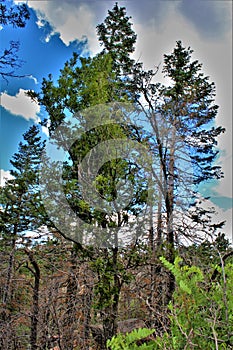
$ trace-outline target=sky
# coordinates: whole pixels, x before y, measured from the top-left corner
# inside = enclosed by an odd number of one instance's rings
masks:
[[[189,46],[194,50],[193,59],[198,59],[203,65],[203,71],[216,85],[216,102],[219,106],[219,112],[215,124],[225,127],[226,131],[218,140],[218,146],[220,153],[218,162],[222,167],[225,176],[221,181],[208,183],[201,186],[201,194],[211,196],[208,205],[215,206],[217,211],[216,220],[226,220],[226,233],[230,239],[232,235],[232,65],[232,0],[129,0],[117,2],[121,6],[125,6],[137,36],[136,49],[133,58],[143,62],[144,68],[151,69],[163,63],[163,54],[170,54],[175,46],[177,40],[181,40],[184,46]],[[51,73],[55,79],[59,76],[59,71],[75,51],[83,55],[94,55],[101,50],[96,36],[96,25],[102,22],[107,14],[107,10],[113,8],[115,1],[107,0],[64,0],[34,1],[27,0],[31,17],[24,28],[14,28],[7,26],[0,29],[0,51],[4,50],[11,40],[18,40],[20,44],[19,56],[23,61],[22,67],[15,72],[20,75],[24,75],[28,77],[9,79],[8,82],[1,80],[0,132],[0,167],[1,185],[8,175],[11,166],[9,160],[16,151],[23,135],[33,123],[38,123],[43,117],[44,111],[35,103],[25,96],[25,92],[30,89],[40,91],[42,80]],[[161,69],[156,76],[154,80],[163,81]],[[44,128],[42,132],[47,133]]]

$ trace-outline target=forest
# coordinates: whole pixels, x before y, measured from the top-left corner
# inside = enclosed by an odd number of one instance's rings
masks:
[[[178,39],[172,52],[164,55],[163,63],[152,70],[145,70],[143,63],[132,58],[137,38],[125,8],[116,3],[96,30],[102,51],[93,57],[83,57],[76,53],[61,67],[59,79],[55,80],[52,75],[44,78],[39,94],[30,90],[27,95],[45,109],[47,115],[40,124],[48,128],[50,138],[43,140],[39,125],[30,126],[11,161],[11,177],[0,190],[0,350],[84,350],[233,349],[233,249],[224,232],[224,222],[214,222],[215,210],[205,206],[206,199],[199,192],[200,184],[225,176],[216,162],[218,156],[217,137],[225,132],[223,127],[216,125],[218,107],[215,103],[215,84],[203,72],[201,63],[193,58],[193,50]],[[1,4],[0,22],[23,27],[29,17],[27,6],[20,6],[8,13]],[[13,42],[0,59],[0,75],[6,80],[18,64],[17,47]],[[157,74],[160,69],[168,83],[158,83]]]

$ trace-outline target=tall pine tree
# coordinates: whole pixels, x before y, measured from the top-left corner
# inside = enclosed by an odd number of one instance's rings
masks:
[[[2,187],[0,193],[1,197],[0,221],[1,245],[5,250],[6,258],[4,263],[6,267],[5,284],[3,289],[1,298],[3,302],[2,312],[1,317],[4,321],[8,314],[8,310],[11,306],[11,302],[13,297],[12,282],[14,277],[15,265],[15,256],[17,244],[31,244],[24,236],[27,231],[37,230],[40,226],[44,224],[45,216],[44,210],[40,200],[38,177],[42,153],[44,147],[44,143],[39,135],[39,128],[33,125],[24,135],[24,142],[20,142],[18,152],[13,155],[11,162],[13,168],[10,172],[13,177],[13,179],[7,181],[6,185]]]
[[[135,33],[132,29],[132,23],[130,23],[130,17],[127,16],[125,7],[119,7],[117,3],[116,3],[112,10],[108,10],[108,15],[103,22],[97,26],[97,33],[99,37],[100,44],[104,46],[103,52],[109,53],[113,61],[113,67],[116,71],[118,75],[126,76],[130,74],[132,70],[132,66],[134,62],[129,56],[134,52],[134,46],[136,42],[137,35]]]
[[[206,234],[212,231],[211,227],[207,228],[204,214],[208,214],[206,210],[190,210],[190,205],[194,203],[198,190],[197,185],[205,181],[222,177],[221,168],[214,163],[218,153],[216,149],[218,135],[225,130],[221,127],[215,127],[215,119],[218,109],[214,102],[215,92],[215,85],[209,81],[209,77],[204,76],[201,70],[202,66],[197,60],[193,61],[191,57],[193,51],[189,48],[184,48],[179,40],[174,50],[170,55],[164,55],[164,61],[163,72],[165,77],[169,78],[169,86],[165,86],[159,83],[153,83],[152,79],[154,75],[153,71],[146,72],[142,70],[140,74],[135,75],[135,84],[143,99],[145,115],[151,132],[150,143],[156,166],[151,169],[161,195],[161,202],[159,203],[158,222],[160,229],[159,244],[163,243],[163,253],[172,264],[175,256],[175,250],[185,238],[194,239],[198,236],[198,232]],[[163,305],[167,304],[171,298],[174,288],[174,279],[171,273],[163,285]],[[157,244],[158,254],[162,254]],[[153,237],[155,244],[157,237]],[[143,103],[138,99],[139,104]]]

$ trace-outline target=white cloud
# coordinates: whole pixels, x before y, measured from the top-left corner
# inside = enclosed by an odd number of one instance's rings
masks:
[[[0,187],[6,186],[5,185],[6,181],[12,179],[13,179],[13,177],[10,173],[10,171],[6,171],[2,169],[0,169]]]
[[[96,12],[97,4],[94,7],[89,3],[78,1],[71,1],[58,1],[54,2],[50,1],[28,1],[29,6],[36,10],[38,18],[37,25],[42,28],[48,21],[53,29],[46,37],[46,42],[49,42],[53,34],[59,33],[61,40],[68,46],[70,42],[77,40],[81,41],[88,37],[88,45],[91,52],[95,53],[100,50],[100,47],[97,38],[95,28],[97,24]]]
[[[1,99],[1,105],[12,114],[23,117],[24,119],[29,120],[31,119],[38,123],[38,117],[37,115],[40,111],[40,105],[30,99],[26,94],[27,90],[21,89],[20,89],[18,93],[14,96],[9,95],[5,92],[0,95]]]
[[[44,126],[41,127],[43,133],[48,137],[49,137],[49,131],[48,127]]]
[[[39,28],[43,28],[45,24],[44,21],[44,16],[39,12],[41,11],[37,11],[37,21],[36,23]]]
[[[232,209],[224,210],[223,210],[214,204],[211,200],[207,200],[204,205],[204,208],[213,207],[216,211],[215,215],[213,217],[213,222],[211,223],[217,223],[223,221],[225,221],[225,225],[224,226],[220,231],[224,232],[231,243],[233,243],[232,221],[232,213],[233,215]]]

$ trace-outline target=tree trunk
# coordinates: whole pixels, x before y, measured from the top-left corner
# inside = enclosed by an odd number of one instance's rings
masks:
[[[104,309],[101,313],[102,314],[103,326],[103,330],[104,344],[106,344],[107,340],[112,338],[117,332],[117,321],[118,313],[119,299],[121,287],[122,286],[119,279],[118,272],[117,264],[118,254],[118,247],[113,247],[112,250],[113,254],[112,258],[113,276],[113,287],[112,298],[110,301],[110,305]]]
[[[66,313],[63,326],[62,345],[62,350],[72,350],[74,346],[74,333],[76,326],[76,321],[77,317],[76,313],[77,303],[77,296],[78,286],[76,278],[77,256],[75,248],[74,247],[72,251],[71,262],[70,273],[67,281],[66,304]]]
[[[30,344],[31,350],[36,350],[38,349],[37,342],[38,323],[39,309],[39,298],[40,278],[40,270],[39,266],[35,260],[32,252],[26,249],[25,250],[26,254],[27,254],[32,265],[34,270],[32,270],[29,266],[27,267],[32,273],[34,277],[33,296],[32,312],[31,321],[31,327]]]
[[[173,263],[175,258],[174,253],[175,248],[174,247],[174,230],[173,226],[174,214],[174,190],[175,168],[175,160],[176,134],[176,128],[173,126],[170,144],[170,154],[168,170],[167,187],[166,205],[167,225],[167,252],[166,257],[169,262]],[[166,289],[164,297],[164,302],[167,306],[172,297],[175,287],[175,279],[173,274],[169,271],[166,275]]]
[[[9,258],[7,273],[7,277],[2,299],[3,307],[4,310],[2,315],[4,320],[4,314],[6,314],[6,309],[9,302],[11,298],[11,290],[12,278],[14,269],[15,253],[15,239],[13,239],[12,242],[11,246],[11,250]]]

